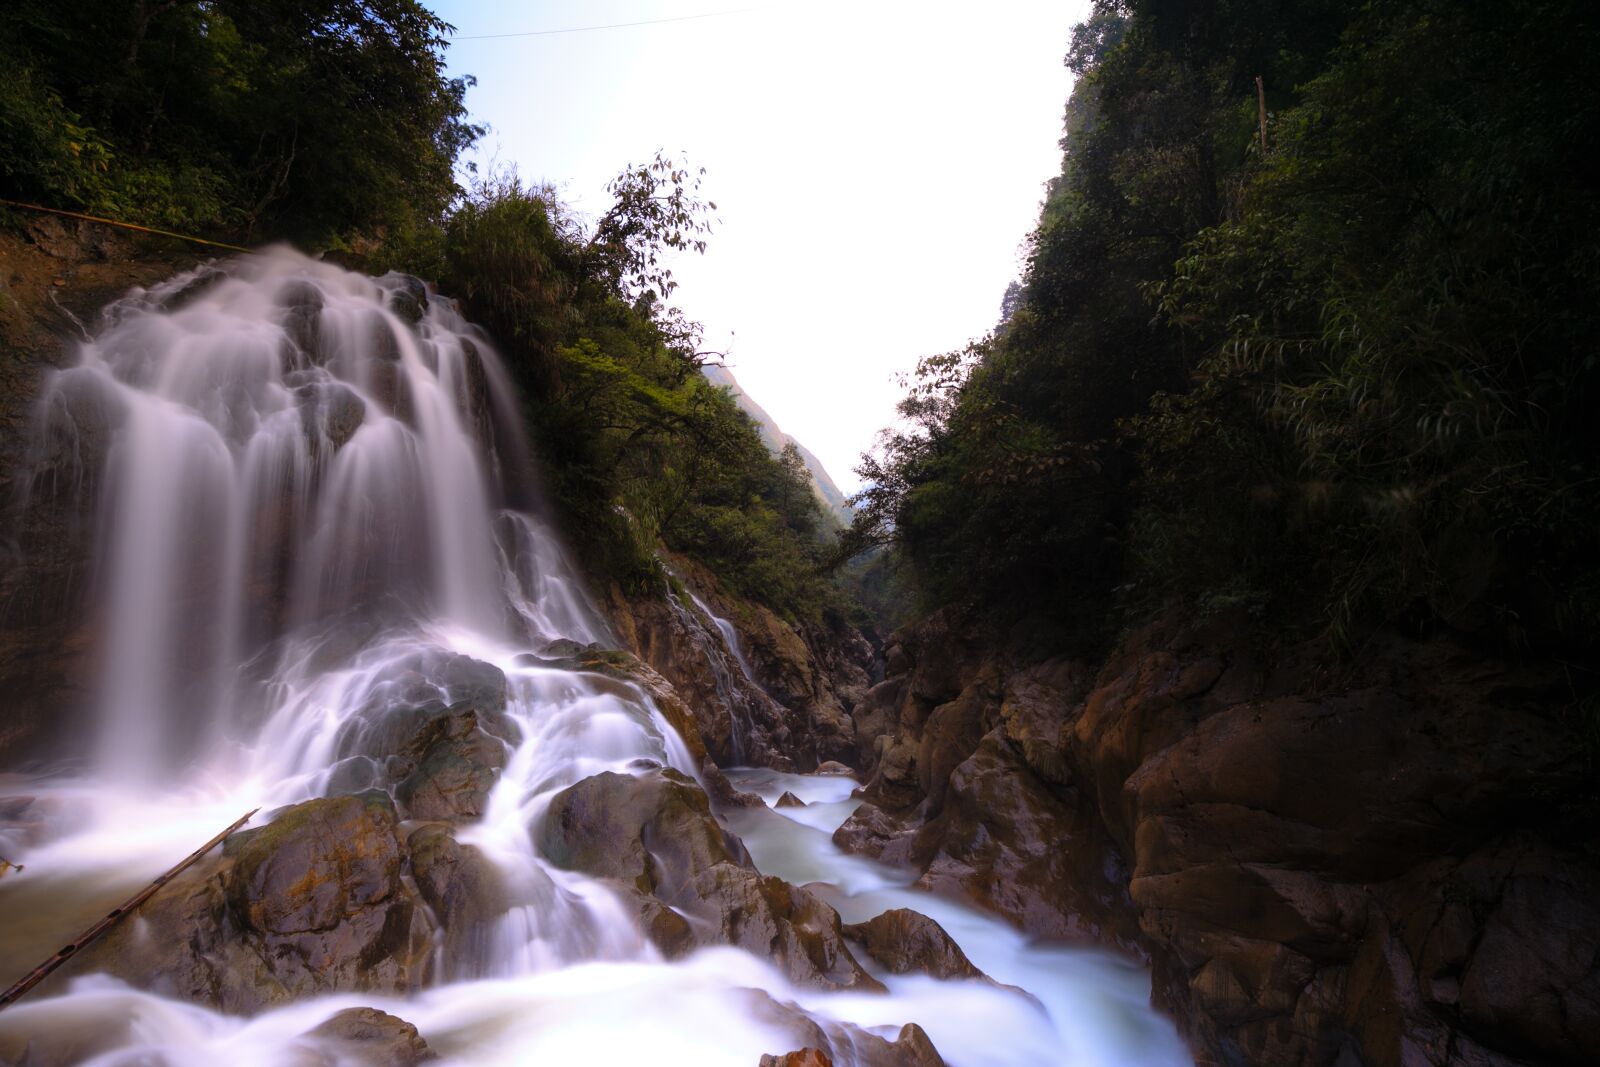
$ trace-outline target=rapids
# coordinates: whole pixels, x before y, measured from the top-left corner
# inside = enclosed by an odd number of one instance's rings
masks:
[[[380,782],[389,720],[400,709],[459,700],[503,676],[512,748],[480,819],[457,835],[489,856],[514,891],[486,944],[448,959],[441,939],[429,984],[406,997],[327,994],[240,1018],[91,975],[0,1012],[0,1039],[96,1034],[95,1064],[258,1065],[306,1063],[306,1031],[345,1007],[376,1006],[414,1023],[444,1063],[725,1064],[746,1067],[793,1044],[751,1007],[752,990],[893,1037],[902,1023],[920,1022],[951,1066],[1188,1064],[1172,1025],[1148,1007],[1149,976],[1101,952],[1035,945],[998,919],[909,889],[910,875],[839,853],[829,834],[850,813],[852,780],[738,770],[735,783],[771,801],[789,789],[810,807],[745,809],[727,816],[762,872],[819,888],[849,923],[903,905],[935,917],[994,980],[1028,990],[882,974],[889,996],[795,989],[765,961],[728,947],[665,962],[610,888],[545,862],[533,833],[556,791],[603,770],[629,773],[642,760],[697,774],[686,747],[641,687],[554,665],[556,642],[615,644],[543,515],[509,377],[487,341],[446,301],[400,275],[371,279],[281,248],[189,272],[114,303],[75,367],[55,374],[39,404],[38,447],[76,456],[72,485],[34,485],[34,492],[76,495],[92,528],[99,674],[86,683],[79,749],[44,769],[0,777],[0,855],[25,866],[0,882],[0,982],[19,976],[83,926],[252,806],[259,826],[277,808],[315,797],[360,791]],[[731,626],[712,616],[732,656],[748,674]],[[27,819],[6,818],[26,798]]]

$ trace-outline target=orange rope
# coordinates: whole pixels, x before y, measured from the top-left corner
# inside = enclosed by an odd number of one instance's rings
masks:
[[[125,222],[81,213],[4,199],[0,199],[0,204],[79,219],[172,238],[249,254],[253,254],[251,249]]]

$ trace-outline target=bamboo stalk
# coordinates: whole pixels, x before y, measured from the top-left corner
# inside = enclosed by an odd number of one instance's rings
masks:
[[[0,199],[0,204],[108,225],[136,231],[158,235],[243,253],[254,254],[251,249],[239,246],[107,218],[61,209],[4,199]]]
[[[1260,75],[1255,76],[1255,82],[1258,93],[1258,109],[1261,151],[1264,159],[1267,153],[1268,144],[1267,139],[1267,114],[1264,89],[1264,78]]]
[[[21,997],[74,955],[106,932],[122,918],[139,907],[151,898],[167,883],[201,858],[237,830],[255,814],[260,808],[248,812],[179,863],[161,875],[137,894],[110,912],[0,995],[0,1009],[8,1006]]]

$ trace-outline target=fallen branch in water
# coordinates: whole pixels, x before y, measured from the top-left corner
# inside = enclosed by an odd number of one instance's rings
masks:
[[[24,865],[16,864],[11,862],[4,857],[0,855],[0,877],[4,877],[9,871],[21,871],[25,869]]]
[[[179,863],[161,875],[137,894],[113,910],[0,995],[0,1008],[6,1007],[21,997],[79,951],[97,939],[126,915],[135,910],[151,898],[167,883],[201,858],[237,830],[255,814],[260,808],[251,810]]]

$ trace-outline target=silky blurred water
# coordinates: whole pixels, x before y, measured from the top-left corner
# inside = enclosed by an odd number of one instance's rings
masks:
[[[405,998],[329,995],[239,1019],[92,976],[0,1012],[0,1051],[30,1040],[66,1051],[66,1062],[258,1065],[307,1063],[308,1030],[345,1007],[373,1005],[412,1021],[446,1064],[743,1064],[790,1047],[789,1036],[759,1011],[759,993],[893,1036],[903,1022],[921,1023],[951,1065],[1172,1065],[1189,1063],[1171,1025],[1148,1007],[1148,976],[1106,954],[1034,945],[996,918],[909,889],[910,875],[840,853],[828,837],[852,808],[850,779],[740,772],[737,781],[771,801],[788,789],[810,806],[729,815],[762,872],[817,886],[850,922],[890,907],[913,907],[939,920],[987,974],[1032,996],[982,983],[885,976],[889,996],[797,990],[763,960],[727,947],[664,962],[609,887],[545,863],[533,841],[553,794],[599,771],[633,772],[641,760],[696,773],[683,744],[639,686],[551,664],[553,642],[615,643],[538,506],[509,379],[488,341],[437,295],[418,318],[417,286],[397,275],[375,280],[281,249],[191,273],[118,301],[76,366],[53,377],[39,406],[39,447],[79,457],[70,480],[94,526],[100,672],[89,681],[81,752],[54,773],[0,778],[0,854],[26,868],[0,881],[0,982],[19,976],[80,928],[243,813],[378,785],[396,714],[505,687],[508,760],[478,821],[457,831],[498,866],[510,890],[507,910],[471,958],[439,959],[436,984]],[[726,652],[749,675],[731,626],[711,615]]]

